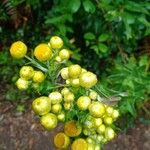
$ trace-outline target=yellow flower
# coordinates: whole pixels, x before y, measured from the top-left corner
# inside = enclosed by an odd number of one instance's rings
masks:
[[[78,138],[80,139],[76,139],[73,143],[71,147],[72,149],[73,150],[88,150],[88,143],[86,142],[87,141],[81,138]]]
[[[56,36],[52,36],[50,40],[50,44],[52,48],[57,49],[61,48],[63,45],[63,41],[60,37]]]
[[[81,126],[77,126],[76,122],[73,120],[72,121],[66,122],[64,129],[65,134],[70,137],[75,137],[79,135],[80,135],[80,134],[82,130]]]
[[[50,47],[46,44],[42,43],[43,44],[40,44],[35,48],[34,53],[35,57],[40,61],[45,61],[50,60],[50,59],[52,56],[52,51]]]
[[[10,52],[11,56],[17,59],[23,58],[26,54],[27,52],[27,47],[23,42],[19,41],[18,41],[16,42],[15,42],[11,45],[10,50]]]
[[[45,77],[44,73],[40,71],[34,71],[33,80],[34,82],[39,83],[43,82],[45,78]]]
[[[61,149],[65,149],[69,146],[70,142],[70,138],[65,134],[62,132],[61,132],[57,134],[56,135],[54,138],[54,143],[57,148]]]

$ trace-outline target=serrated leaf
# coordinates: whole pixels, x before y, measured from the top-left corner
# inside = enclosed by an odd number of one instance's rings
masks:
[[[98,48],[102,53],[106,53],[108,50],[108,48],[105,44],[101,43],[99,45],[98,43]]]
[[[100,42],[104,42],[108,40],[109,36],[108,34],[104,33],[105,34],[101,34],[98,38],[98,39]]]
[[[68,6],[72,13],[74,13],[78,11],[81,5],[81,1],[79,0],[70,0]]]
[[[84,2],[83,0],[83,6],[85,11],[88,12],[94,13],[96,9],[94,4],[89,0],[85,0]]]
[[[95,35],[93,33],[89,32],[88,32],[84,34],[84,38],[87,40],[94,40],[95,39]]]

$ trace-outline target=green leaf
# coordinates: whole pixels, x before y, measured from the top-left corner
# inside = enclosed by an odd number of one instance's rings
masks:
[[[130,113],[134,118],[136,116],[135,103],[135,99],[134,101],[133,97],[129,97],[124,99],[120,102],[120,107],[119,108],[121,113],[123,114]]]
[[[135,88],[134,85],[133,80],[129,77],[127,77],[127,78],[123,80],[122,85],[127,87],[133,90]]]
[[[95,51],[98,56],[99,54],[99,50],[97,45],[91,45],[93,46],[89,47]]]
[[[84,34],[84,38],[87,40],[94,40],[96,38],[94,34],[90,32],[88,32]]]
[[[144,17],[143,15],[139,17],[138,20],[143,24],[148,27],[150,27],[150,22],[148,22],[146,18],[145,19],[145,15]]]
[[[85,11],[88,12],[94,13],[96,9],[94,4],[89,0],[85,0],[84,2],[83,0],[83,6]]]
[[[111,3],[111,0],[100,0],[103,2],[101,3],[106,3],[107,4]]]
[[[72,20],[72,15],[71,15],[67,13],[59,16],[57,16],[50,18],[49,18],[44,22],[47,24],[54,24],[58,26],[60,25],[58,24],[63,24],[64,22],[64,25],[66,21],[67,21],[71,22]]]
[[[87,47],[91,44],[90,43],[87,39],[85,42],[85,43]]]
[[[147,28],[144,34],[146,36],[150,35],[150,28]]]
[[[133,24],[135,21],[135,16],[130,13],[124,12],[123,14],[122,12],[122,17],[127,24]]]
[[[70,0],[68,6],[68,7],[71,11],[73,13],[77,12],[79,9],[81,5],[81,1],[79,0]]]
[[[127,99],[127,103],[126,107],[129,112],[132,116],[136,116],[136,113],[134,105],[134,100],[132,99]]]
[[[144,56],[142,56],[139,61],[139,66],[146,66],[148,63],[148,56],[146,55]]]
[[[107,53],[108,49],[108,48],[105,44],[101,43],[99,44],[98,45],[98,49],[103,53]]]
[[[109,37],[109,34],[103,33],[105,34],[101,34],[98,38],[98,41],[103,42],[107,41]]]
[[[144,2],[143,4],[143,8],[144,7],[150,10],[150,2]]]
[[[125,31],[124,31],[128,41],[130,39],[132,38],[132,29],[130,25],[126,22],[124,20],[125,27]]]
[[[66,27],[64,24],[60,24],[58,27],[59,30],[62,35],[66,35],[66,30],[67,32]]]
[[[132,12],[143,13],[149,15],[149,13],[146,8],[141,5],[141,3],[134,2],[132,1],[128,1],[126,5],[125,6],[126,9]]]

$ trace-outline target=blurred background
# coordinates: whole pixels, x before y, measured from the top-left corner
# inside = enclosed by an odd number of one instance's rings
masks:
[[[118,100],[118,108],[121,113],[121,117],[117,123],[120,134],[110,143],[104,146],[104,150],[149,150],[150,144],[150,71],[150,0],[113,0],[115,1],[107,0],[1,0],[0,5],[0,90],[0,150],[42,150],[40,149],[50,150],[54,149],[52,145],[51,138],[54,133],[45,132],[39,124],[37,119],[31,110],[31,104],[34,93],[29,90],[26,92],[21,92],[17,90],[15,83],[18,77],[18,69],[26,62],[23,60],[16,60],[12,59],[9,53],[9,49],[12,43],[18,40],[25,42],[28,46],[30,52],[34,49],[37,44],[43,42],[48,42],[51,36],[56,35],[60,36],[64,41],[65,45],[74,53],[70,60],[90,70],[97,74],[101,82],[100,88],[105,93],[112,96],[113,101]]]

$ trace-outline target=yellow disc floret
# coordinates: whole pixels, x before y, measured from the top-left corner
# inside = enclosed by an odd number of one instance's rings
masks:
[[[77,101],[77,105],[80,110],[84,110],[88,109],[89,106],[91,102],[91,99],[87,96],[83,96],[79,97],[79,99]]]
[[[43,72],[39,71],[34,71],[33,80],[34,82],[39,83],[43,82],[45,80],[45,76]]]
[[[56,115],[52,114],[54,113],[49,113],[45,115],[43,115],[40,119],[40,121],[42,125],[45,129],[50,130],[56,127],[57,125],[57,121],[58,123]]]
[[[87,141],[81,138],[78,139],[76,139],[71,146],[71,149],[74,150],[88,150],[88,143],[86,142]]]
[[[26,90],[29,86],[29,81],[26,80],[22,78],[19,78],[16,83],[17,86],[19,90]]]
[[[64,129],[65,134],[70,137],[75,137],[81,134],[82,129],[81,126],[77,125],[77,124],[73,119],[72,121],[66,122]]]
[[[42,43],[43,44],[39,44],[35,49],[34,52],[35,57],[40,61],[46,61],[51,59],[52,55],[52,51],[50,47],[46,44]]]
[[[68,74],[68,67],[64,67],[66,68],[62,68],[60,72],[62,78],[64,79],[68,79],[69,75]]]
[[[113,129],[109,127],[107,127],[105,131],[105,137],[108,141],[113,139],[115,137],[115,133]]]
[[[62,96],[60,92],[56,91],[53,92],[52,91],[49,95],[49,99],[50,98],[52,104],[57,104],[61,102],[62,100]]]
[[[69,50],[65,49],[62,49],[59,53],[59,57],[63,60],[68,60],[70,58],[70,54]]]
[[[32,78],[34,74],[34,69],[30,66],[23,66],[20,70],[20,77],[25,79],[28,80]]]
[[[56,36],[52,36],[50,40],[50,44],[52,48],[57,49],[61,48],[63,45],[63,41],[60,37]]]
[[[48,113],[51,109],[51,102],[49,98],[45,96],[41,96],[41,97],[35,99],[32,103],[32,108],[36,114],[40,115],[44,115]]]
[[[78,78],[81,73],[82,69],[78,64],[74,64],[76,65],[72,65],[68,67],[68,73],[70,78]]]
[[[60,113],[62,109],[62,105],[60,103],[52,105],[51,112],[55,114],[56,114]]]
[[[91,72],[87,71],[89,72],[85,72],[81,74],[79,78],[80,84],[81,86],[86,88],[90,88],[96,84],[97,82],[97,78],[95,74]]]
[[[26,54],[27,52],[27,47],[23,42],[19,41],[18,41],[16,42],[15,42],[11,45],[10,50],[10,52],[11,56],[17,59],[23,58]]]
[[[95,102],[95,101],[91,103],[89,107],[89,111],[90,113],[93,117],[97,117],[98,118],[103,116],[105,112],[105,106],[100,102]]]
[[[57,134],[56,135],[54,138],[54,143],[57,148],[61,149],[65,149],[69,146],[70,142],[70,138],[65,134],[62,132],[61,132]]]

